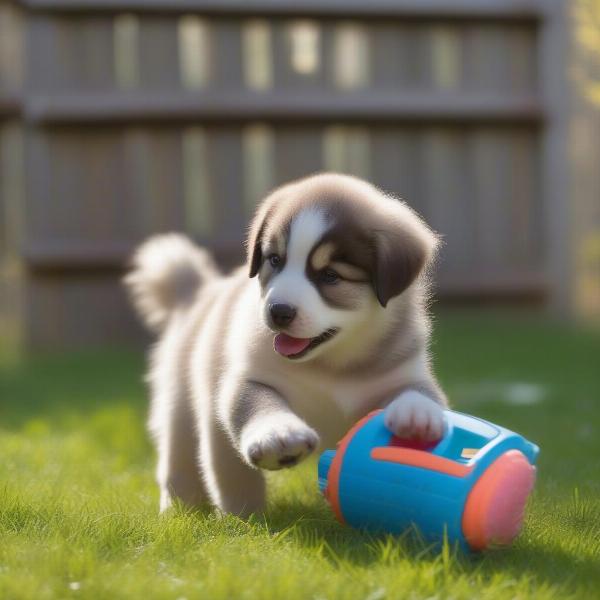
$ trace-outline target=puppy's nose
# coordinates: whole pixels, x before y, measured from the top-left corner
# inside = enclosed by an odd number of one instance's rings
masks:
[[[274,324],[280,327],[284,327],[290,324],[293,320],[296,314],[296,308],[288,304],[282,303],[273,303],[275,304],[270,304],[269,309],[272,320]]]

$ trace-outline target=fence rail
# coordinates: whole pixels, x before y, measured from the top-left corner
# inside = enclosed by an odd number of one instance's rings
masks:
[[[426,92],[405,92],[401,93],[367,92],[350,96],[331,93],[308,93],[274,92],[267,96],[254,93],[208,92],[200,94],[155,93],[150,96],[145,94],[107,93],[55,95],[39,95],[26,104],[24,113],[28,121],[40,124],[72,124],[151,121],[253,121],[337,121],[386,122],[416,124],[426,122],[430,124],[440,123],[491,124],[539,123],[543,116],[542,102],[535,94],[521,94],[503,98],[493,94],[440,94],[433,96]]]
[[[88,13],[133,11],[147,13],[180,13],[185,12],[200,13],[207,16],[265,17],[297,17],[378,18],[425,19],[443,21],[466,20],[537,21],[543,17],[543,3],[539,0],[373,0],[367,2],[360,0],[304,0],[295,3],[278,0],[178,0],[21,0],[20,4],[31,10],[49,12]]]

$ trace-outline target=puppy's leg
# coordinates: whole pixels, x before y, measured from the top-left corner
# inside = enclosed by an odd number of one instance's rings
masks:
[[[447,404],[445,396],[435,381],[408,385],[392,399],[387,406],[385,413],[385,423],[387,428],[400,438],[416,438],[431,441],[439,439],[443,436],[444,428],[444,422],[443,409]]]
[[[292,466],[304,459],[317,447],[319,440],[317,433],[295,414],[291,410],[285,401],[276,390],[268,386],[254,382],[244,382],[238,389],[228,410],[229,421],[228,426],[229,432],[235,446],[245,461],[252,466],[270,470],[275,470]]]
[[[158,461],[156,474],[160,492],[160,511],[163,512],[171,506],[174,499],[178,499],[187,506],[192,507],[200,505],[206,498],[203,482],[201,478],[197,459],[199,446],[197,434],[194,427],[194,416],[184,403],[173,402],[162,398],[161,422],[153,427],[158,453]]]
[[[205,410],[201,416],[201,462],[206,486],[212,503],[223,512],[238,515],[244,517],[263,510],[265,503],[265,483],[262,473],[246,464],[232,445],[231,441],[220,422],[215,417],[210,407],[204,406]]]
[[[184,361],[177,327],[171,326],[153,353],[149,380],[152,388],[152,397],[149,429],[154,439],[158,454],[158,461],[156,475],[160,491],[160,508],[161,512],[169,508],[175,498],[191,507],[199,505],[206,499],[206,495],[198,464],[199,443],[194,414],[182,367]]]
[[[278,469],[291,466],[304,458],[318,445],[318,435],[293,413],[275,390],[262,384],[232,381],[222,389],[218,403],[218,414],[214,414],[212,406],[208,402],[203,404],[201,418],[201,458],[205,480],[212,500],[222,511],[243,516],[263,510],[265,502],[265,485],[263,475],[256,467],[268,469]]]

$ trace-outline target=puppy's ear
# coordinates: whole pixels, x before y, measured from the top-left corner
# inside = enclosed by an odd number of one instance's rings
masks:
[[[252,278],[256,276],[262,264],[262,251],[261,246],[262,240],[262,236],[264,229],[264,222],[265,218],[263,217],[260,223],[255,227],[253,222],[250,230],[247,242],[247,251],[249,271],[249,277]]]
[[[396,223],[394,227],[388,227],[373,232],[374,262],[372,270],[372,284],[379,303],[384,308],[390,299],[400,294],[409,287],[432,261],[438,244],[438,237],[406,206],[408,212],[404,216],[408,218]]]
[[[246,242],[247,256],[247,260],[249,271],[249,277],[254,278],[260,269],[263,260],[261,244],[266,225],[273,208],[273,195],[271,195],[260,205],[250,226]]]
[[[263,240],[263,236],[269,221],[275,211],[276,205],[284,201],[289,192],[296,184],[293,182],[278,188],[269,194],[262,202],[256,212],[250,226],[246,242],[247,256],[247,260],[249,271],[249,277],[255,277],[260,269],[263,261],[262,250],[261,245]]]

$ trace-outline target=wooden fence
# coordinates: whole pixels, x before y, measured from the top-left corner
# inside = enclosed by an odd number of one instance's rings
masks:
[[[564,194],[566,190],[564,85],[564,4],[558,0],[299,0],[293,3],[270,0],[24,0],[0,5],[0,165],[0,227],[4,228],[2,318],[31,347],[51,347],[124,341],[139,335],[117,280],[128,255],[138,242],[155,231],[182,230],[214,249],[225,265],[241,259],[243,231],[257,201],[275,185],[325,168],[358,174],[408,201],[442,234],[446,242],[438,272],[438,293],[443,297],[527,297],[565,305],[566,243]]]

